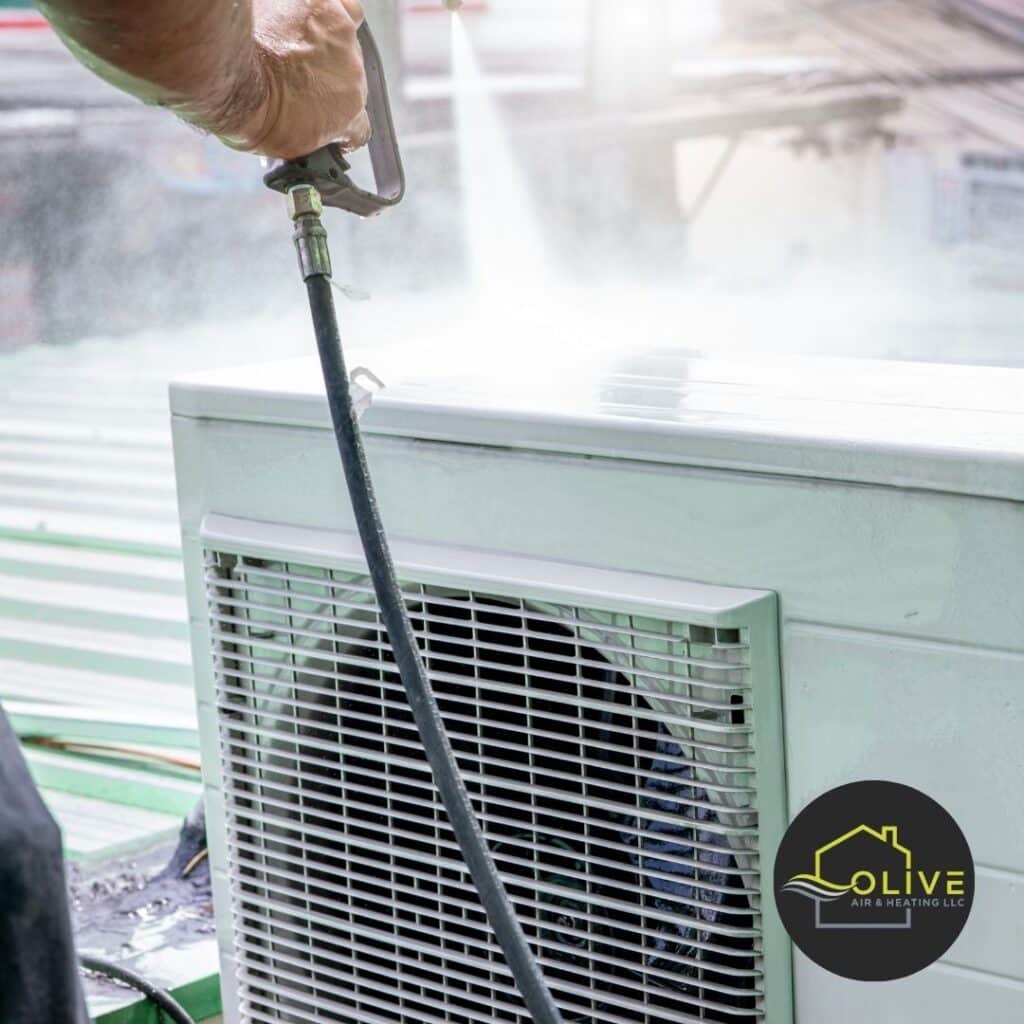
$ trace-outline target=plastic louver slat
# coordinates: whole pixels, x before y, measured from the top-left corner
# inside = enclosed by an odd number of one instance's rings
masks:
[[[222,590],[229,594],[238,590],[281,596],[282,590],[252,583],[252,578],[266,578],[279,581],[288,589],[288,607],[297,610],[296,605],[303,603],[320,604],[360,610],[370,610],[374,608],[372,588],[352,575],[343,580],[336,576],[318,576],[272,571],[251,564],[246,567],[245,587],[226,586],[219,578],[210,580],[210,586],[219,595]],[[469,592],[457,600],[431,591],[430,600],[432,606],[471,611],[493,611],[493,605],[480,605]],[[684,637],[630,626],[616,626],[616,633],[637,640],[653,640],[663,643],[675,643]],[[567,624],[584,628],[593,626],[595,621],[572,617],[573,609],[566,609],[567,617],[553,615],[543,612],[534,612],[531,608],[530,621],[540,623]],[[733,650],[745,651],[749,648],[742,642],[716,641],[715,647],[722,652]],[[364,600],[357,602],[348,602],[337,596],[338,592],[365,595]],[[423,591],[406,589],[401,592],[407,600],[414,601],[421,599]],[[714,668],[722,668],[721,661],[694,660]],[[313,594],[296,589],[300,586],[319,588],[319,593]],[[434,621],[447,621],[443,616],[433,615]]]
[[[448,888],[452,893],[465,893],[469,899],[463,900],[453,895],[446,896],[446,906],[479,913],[479,907],[471,881],[466,876],[462,881],[449,883]],[[418,871],[405,865],[401,875],[405,883],[395,881],[388,883],[392,890],[416,896],[415,883],[430,880],[429,869],[436,866],[429,863],[425,865],[426,871]],[[380,884],[365,869],[373,870],[377,865],[348,852],[345,859],[353,876],[362,876],[359,883],[372,887]],[[564,925],[564,934],[587,936],[590,922],[600,923],[600,915],[576,908],[573,915],[585,924]],[[692,940],[694,950],[703,950],[725,956],[741,957],[746,954],[703,940]],[[759,971],[726,965],[722,969],[723,975],[746,979],[760,977]],[[235,828],[234,842],[252,857],[268,856],[266,851],[238,839],[238,832],[243,831]],[[544,909],[545,904],[540,900],[524,897],[520,891],[516,896],[516,904],[533,910]],[[657,939],[663,934],[649,928],[637,928],[635,935],[641,939]],[[277,865],[274,869],[275,878],[280,877],[296,880],[296,874]],[[626,950],[643,949],[643,944],[624,942],[618,947]],[[305,852],[322,853],[323,848],[311,843],[302,847]],[[694,957],[680,954],[678,960],[700,964]],[[488,931],[482,934],[481,942],[493,944]],[[646,967],[644,973],[658,973]]]
[[[394,937],[386,930],[394,925],[393,918],[407,905],[401,901],[375,894],[377,905],[374,911],[353,912],[345,901],[358,896],[363,890],[354,885],[330,889],[317,885],[316,905],[321,912],[337,911],[344,916],[358,917],[358,924],[347,920],[345,928],[383,942]],[[470,912],[476,916],[474,948],[490,947],[495,954],[499,952],[491,939],[477,904],[446,898],[445,907]],[[419,923],[416,929],[417,937],[431,937],[439,941],[444,938],[446,924],[467,927],[466,918],[438,911],[434,916],[435,928]],[[670,970],[635,965],[602,948],[600,959],[604,967],[620,964],[629,967],[639,976],[672,981]],[[292,890],[253,879],[251,874],[239,871],[246,877],[247,892],[244,901],[249,901],[255,891],[267,892],[271,901],[276,897],[294,895]],[[705,987],[712,990],[741,996],[746,990],[726,983],[705,981]],[[585,928],[560,925],[559,939],[580,937],[587,939],[590,932]],[[743,981],[752,976],[751,972],[724,967],[720,974]],[[644,947],[631,943],[617,943],[614,950],[620,954],[644,951]],[[389,889],[417,898],[415,888],[389,883]],[[368,891],[381,887],[381,883],[361,878],[356,882]],[[517,907],[544,906],[535,901],[529,902],[516,898]],[[294,881],[294,872],[275,871],[275,876]],[[551,943],[538,943],[542,954],[550,953]],[[343,900],[325,898],[323,891],[331,891]],[[693,958],[681,957],[680,962],[694,963]],[[391,910],[390,914],[381,915],[380,910]],[[410,937],[403,936],[403,948]],[[375,925],[367,925],[366,921],[375,921]],[[470,963],[478,959],[472,956]]]
[[[291,827],[293,819],[288,817],[289,813],[302,806],[302,791],[289,792],[287,788],[269,781],[264,777],[260,783],[263,789],[272,791],[274,795],[260,794],[260,812],[247,812],[244,817],[270,816],[265,814],[267,807],[285,811],[284,815],[276,816],[282,825]],[[308,826],[312,817],[329,826],[335,824],[359,826],[358,817],[318,810],[313,811],[303,810],[301,818],[302,826]],[[358,811],[366,811],[372,814],[379,811],[379,807],[368,801],[350,798],[346,804]],[[429,789],[425,787],[423,792],[414,798],[417,806],[422,808],[424,800],[431,804],[436,811],[440,812],[440,805],[431,800]],[[415,843],[418,834],[395,825],[390,834],[406,837]],[[454,863],[459,864],[458,846],[436,838],[434,845],[439,849],[449,849],[456,851]],[[514,804],[490,799],[485,803],[487,807],[501,807],[511,812],[515,809]],[[585,817],[577,815],[566,815],[560,821],[575,824],[585,824]],[[520,837],[517,842],[521,847],[543,849],[541,844],[527,842]],[[754,832],[748,829],[734,829],[732,834],[754,838]],[[245,785],[244,777],[231,771],[231,781]],[[486,777],[466,772],[462,776],[469,782]],[[644,822],[665,823],[665,818],[644,817]],[[720,887],[725,892],[744,892],[741,887]],[[711,853],[721,849],[706,843],[704,848]],[[412,804],[413,800],[407,797],[396,802],[403,804]],[[606,847],[622,845],[605,840],[602,845]],[[575,854],[573,859],[590,860],[586,856]],[[630,836],[644,835],[643,831],[631,831]],[[347,785],[346,790],[350,793],[355,792],[355,786]],[[274,773],[281,773],[281,768],[273,768]],[[545,825],[545,836],[551,835]],[[674,858],[674,864],[683,862]],[[367,793],[366,786],[360,792]],[[685,817],[676,819],[685,822]]]
[[[311,939],[318,945],[321,963],[354,962],[358,965],[359,952],[351,949],[351,936],[380,940],[381,930],[357,924],[349,927],[344,940],[324,938],[322,930],[305,928],[290,922],[280,923],[265,913],[269,901],[256,901],[246,898],[243,919],[237,926],[236,937],[248,938],[250,944],[261,944],[271,951],[277,947],[308,952]],[[500,952],[481,925],[478,939],[472,944],[475,951],[487,950],[490,960],[455,947],[468,945],[465,941],[449,941],[445,948],[445,979],[470,983],[478,981],[480,971],[493,975],[488,984],[496,993],[515,1001],[516,993],[512,980],[500,958]],[[413,972],[424,969],[424,961],[415,957],[436,956],[437,946],[406,935],[401,938],[401,947],[390,945],[387,956],[395,965]],[[552,963],[542,949],[540,957],[541,963]],[[292,934],[297,939],[283,939],[282,933]],[[367,968],[367,974],[373,974],[373,968]],[[347,974],[345,978],[351,981],[352,975]],[[326,959],[328,946],[330,961]],[[324,968],[333,976],[333,970]],[[729,991],[722,985],[720,991]],[[746,1015],[756,1017],[752,1012]]]
[[[675,896],[672,900],[672,909],[659,911],[647,909],[645,919],[670,925],[674,924],[678,913],[686,908],[698,911],[715,910],[717,905],[698,899]],[[578,892],[571,884],[556,885],[542,880],[532,880],[530,890],[553,899],[579,899]],[[419,862],[435,866],[439,872],[460,872],[462,867],[457,855],[448,858],[431,856],[421,853],[417,856]],[[753,929],[738,928],[702,921],[702,932],[709,932],[714,935],[745,938],[757,935]],[[607,894],[600,901],[603,909],[618,909],[626,911],[631,909],[628,902]],[[518,867],[529,866],[530,861],[502,853],[498,858],[502,867]],[[569,871],[563,868],[558,878],[565,882],[575,881],[586,874]],[[279,826],[288,819],[278,818],[252,819],[266,825]],[[393,834],[396,838],[406,838],[408,833],[396,830]],[[339,819],[339,823],[352,824],[353,818]],[[316,882],[316,887],[319,891],[325,887]],[[699,890],[703,887],[698,883],[694,888]],[[564,934],[573,930],[569,925]],[[251,817],[240,812],[240,816]]]
[[[624,826],[618,829],[623,838],[616,842],[606,839],[601,845],[606,852],[615,853],[622,851],[632,852],[631,837],[642,837],[648,834],[645,830],[633,827],[627,830]],[[489,810],[479,810],[479,801],[476,801],[479,816],[482,822],[500,825],[514,824],[513,820]],[[545,836],[554,839],[574,839],[577,833],[551,825],[545,825]],[[304,837],[321,831],[331,838],[336,838],[329,829],[318,829],[307,822],[302,822],[300,828]],[[715,854],[721,848],[709,843],[698,844],[695,840],[690,845],[694,851],[703,851]],[[677,857],[673,863],[682,866],[694,864],[692,857]],[[361,836],[360,843],[367,848],[375,848],[377,844],[372,840]],[[438,842],[438,849],[458,849],[454,843],[448,844],[443,839]],[[440,803],[431,798],[428,805],[440,811]],[[367,789],[350,786],[351,791],[365,793]],[[245,831],[245,827],[236,821],[234,826],[240,831]],[[522,843],[526,847],[533,848],[538,844]],[[290,836],[289,843],[295,843],[300,841]],[[593,858],[583,857],[584,862],[592,862]],[[321,854],[329,852],[326,847],[320,850]],[[280,819],[281,822],[292,823],[287,819]]]
[[[279,629],[293,636],[315,639],[336,639],[345,633],[365,630],[366,620],[326,615],[321,612],[269,606],[218,594],[218,602],[224,610],[217,621],[246,627],[249,632],[241,635],[257,635],[263,630],[273,633]],[[739,661],[717,662],[706,659],[681,656],[670,651],[661,652],[649,651],[636,655],[647,660],[657,660],[679,668],[690,666],[719,672],[732,669],[744,669]],[[303,600],[317,608],[335,607],[339,606],[366,613],[366,603],[349,603],[325,598]],[[600,661],[547,653],[542,660],[554,662],[566,662],[583,667],[602,668]],[[524,656],[529,656],[528,641],[538,636],[527,630],[505,632],[521,639],[520,649]],[[244,614],[253,611],[289,619],[302,619],[304,627],[269,621],[256,615]],[[481,641],[471,644],[474,651],[499,651],[507,654],[510,647]],[[648,669],[645,674],[653,678],[674,682],[679,676]],[[464,625],[464,621],[432,614],[431,621],[438,624]],[[586,646],[596,652],[622,650],[596,641],[589,641]],[[680,638],[667,637],[659,641],[674,648],[684,643]],[[387,645],[363,639],[363,647],[381,648]],[[747,648],[735,645],[721,650],[740,654]],[[576,622],[577,627],[593,630],[598,628],[597,624]],[[734,682],[717,685],[731,692],[737,688]],[[313,623],[321,623],[329,628],[318,631],[308,628]],[[421,638],[426,635],[421,628],[416,634]],[[243,615],[229,614],[227,609]]]
[[[513,818],[493,813],[493,809],[482,810],[477,806],[477,813],[486,833],[488,825],[515,827],[517,823]],[[755,890],[717,884],[702,877],[699,888],[722,893],[741,892],[747,895],[756,895]],[[611,868],[618,866],[611,858],[575,853],[573,859],[583,864]],[[425,788],[421,795],[404,799],[421,807],[425,802],[440,813],[441,807],[439,801],[435,799],[430,788]],[[697,854],[691,857],[673,857],[673,866],[684,866],[707,872],[708,864],[696,858]],[[609,853],[632,852],[629,843],[621,840],[617,843],[605,837],[602,848]],[[672,873],[645,866],[645,877],[651,880],[673,881],[676,876]],[[545,837],[572,838],[576,834],[564,828],[556,829],[552,826],[545,826]],[[525,849],[543,851],[543,845],[520,837],[516,844]],[[373,793],[368,787],[361,787],[349,784],[346,789],[358,796]],[[701,847],[693,847],[698,854],[701,849],[713,853],[720,849],[710,844],[705,844]],[[457,847],[438,840],[438,848],[457,851]],[[632,830],[623,838],[628,839],[646,834],[640,830]],[[361,842],[365,848],[372,848],[376,845],[373,841],[362,838]],[[577,820],[569,818],[565,822],[570,826],[578,824]],[[257,767],[250,761],[244,763],[252,767]],[[379,844],[387,851],[386,843]],[[289,838],[289,842],[295,842],[294,838]],[[308,821],[304,821],[303,826],[308,825]],[[281,820],[288,823],[287,818]]]
[[[321,695],[321,691],[315,686],[288,683],[277,685],[277,692],[261,695],[261,699],[288,710],[300,720],[303,713],[322,711],[322,703],[300,698]],[[226,671],[222,692],[227,698],[223,705],[226,717],[238,713],[235,698],[252,699],[253,693],[234,681],[261,682],[258,676],[232,669]],[[414,723],[395,723],[394,728],[409,732],[409,739],[389,738],[390,746],[405,745],[416,751],[420,750]],[[725,785],[703,782],[701,787],[712,792],[752,796],[755,791],[751,786]],[[398,710],[405,708],[405,701],[382,698],[374,703],[379,709]],[[515,754],[529,753],[530,746],[509,741],[502,744],[502,752]],[[661,759],[679,766],[702,767],[706,764],[691,758],[670,758],[666,755]],[[594,767],[604,767],[603,763],[593,758],[581,757],[576,760],[576,764]],[[446,717],[452,722],[473,723],[475,719],[449,712]],[[656,779],[662,777],[659,773],[637,770],[634,774],[639,779]],[[501,705],[481,700],[476,703],[477,708],[492,710],[503,710]],[[716,770],[750,774],[751,768],[732,769],[716,766]],[[532,729],[533,736],[544,735],[549,738],[558,738],[556,734]],[[277,695],[282,688],[297,695],[295,699]],[[588,748],[615,749],[605,745],[588,742]],[[366,721],[368,717],[349,713],[352,721]],[[396,688],[383,688],[391,696],[402,692]]]
[[[643,821],[654,825],[687,826],[693,819],[684,814],[644,808]],[[756,837],[756,831],[750,828],[729,828],[716,824],[702,824],[701,831],[711,835]],[[613,812],[622,806],[620,802],[590,796],[587,800],[588,806],[596,807]],[[489,776],[485,773],[462,771],[463,778],[468,782],[487,783]],[[539,795],[554,795],[559,792],[556,788],[539,786],[534,782],[530,787],[531,791]],[[339,821],[338,816],[326,811],[317,810],[304,812],[327,821]],[[507,792],[512,788],[507,781],[504,786],[491,782],[491,789]],[[570,812],[561,814],[559,820],[579,821],[579,816]],[[275,806],[275,800],[263,793],[261,800],[269,806]],[[376,812],[380,808],[371,803],[362,805],[367,811]],[[400,765],[399,759],[389,753],[388,762],[392,765]],[[277,805],[289,810],[293,805],[278,799]],[[280,772],[280,768],[269,766],[261,770],[265,772]],[[268,788],[274,785],[262,778],[260,785]],[[492,793],[487,799],[487,804],[493,804],[496,799]],[[727,809],[722,814],[737,813]],[[357,800],[348,803],[358,804]]]
[[[280,685],[280,679],[273,676],[261,676],[240,671],[234,668],[229,672],[232,680],[247,680],[262,688],[249,691],[249,699],[266,700],[268,687]],[[314,660],[306,653],[307,662],[297,674],[304,679],[308,677],[346,683],[354,681],[361,683],[365,681],[340,671],[328,671],[311,667],[310,662],[320,660],[319,653]],[[235,648],[232,652],[232,662],[281,671],[281,663],[268,659],[256,659],[242,653],[237,649],[242,645],[235,642]],[[711,753],[717,751],[730,755],[751,753],[753,748],[718,744],[706,739],[700,744],[705,758]],[[748,763],[735,765],[716,763],[716,771],[750,774],[753,770]],[[556,713],[550,713],[545,716],[545,721],[554,724],[579,722],[578,716],[567,716]],[[404,692],[396,681],[381,683],[381,688],[397,696]],[[623,726],[616,730],[617,734],[642,737],[643,731]],[[490,693],[500,695],[510,691],[502,684],[496,683],[487,687]],[[480,697],[472,706],[494,710],[496,704]],[[435,672],[431,678],[451,680],[451,675]],[[223,640],[228,634],[214,633],[214,640]],[[666,759],[677,763],[681,758],[670,755]],[[299,692],[303,684],[297,682],[292,688]],[[701,720],[697,727],[704,730],[707,723]],[[594,706],[581,700],[581,706]],[[665,721],[666,716],[660,715],[660,720]]]
[[[478,816],[525,928],[567,1020],[587,1024],[652,1024],[762,1020],[759,867],[749,639],[744,629],[720,628],[404,581],[414,627]],[[529,1024],[489,929],[433,787],[366,578],[352,573],[209,553],[207,577],[215,655],[237,960],[245,1020],[261,1024]]]
[[[452,1002],[436,999],[421,992],[415,994],[396,987],[383,985],[379,980],[380,971],[366,970],[369,993],[353,991],[352,975],[339,979],[334,972],[320,971],[315,982],[310,982],[307,973],[311,965],[275,952],[273,954],[277,976],[284,981],[295,983],[297,999],[309,999],[311,1003],[333,1009],[332,1003],[320,1003],[314,993],[325,992],[331,999],[351,1003],[360,1003],[385,1012],[394,1012],[400,999],[404,998],[443,1015],[452,1013]],[[495,1019],[485,1003],[479,1003],[479,1009],[462,1008],[454,1012],[477,1024],[490,1024]],[[447,993],[452,991],[439,976],[438,979],[424,979],[419,987],[424,988],[429,984],[431,993],[438,991]],[[622,998],[615,1001],[621,1009],[648,1009],[639,1000]],[[565,992],[592,998],[592,993],[584,986],[569,982],[565,987]],[[691,1003],[705,1009],[716,1009],[715,1004],[691,997]],[[756,1011],[733,1015],[737,1021],[756,1019]],[[690,1015],[673,1017],[673,1021],[695,1021],[708,1019]],[[393,999],[381,1000],[378,994],[382,992],[392,992]],[[646,986],[636,986],[638,994],[648,994],[651,990]],[[490,965],[485,962],[481,966],[482,973],[489,973]],[[257,955],[261,955],[250,944],[247,948]],[[451,1016],[441,1016],[433,1019],[450,1020]],[[466,994],[459,992],[457,997],[465,999]],[[571,1013],[574,1008],[570,1005],[565,1008]],[[601,1020],[613,1019],[602,1015]],[[479,981],[475,987],[482,988]],[[296,973],[296,967],[303,973]]]
[[[346,664],[362,667],[376,667],[376,659],[364,656],[341,657],[318,647],[295,645],[273,641],[264,634],[237,635],[218,630],[212,638],[240,646],[257,648],[285,655],[327,663],[343,660]],[[628,672],[642,677],[647,680],[664,682],[670,685],[678,685],[681,679],[697,686],[696,677],[681,674],[673,676],[645,669],[641,659],[640,663],[630,667]],[[478,657],[458,658],[461,665],[485,670],[503,667],[501,663]],[[347,642],[386,651],[386,646],[379,644],[361,644],[355,638],[330,635],[319,635],[318,640],[335,644]],[[685,699],[647,687],[637,686],[637,692],[651,695],[670,703],[694,703]],[[532,678],[557,681],[565,678],[563,674],[526,665]],[[581,681],[577,702],[593,702],[582,692],[592,689],[585,681]],[[452,681],[459,681],[459,675],[437,670],[435,676]],[[559,659],[576,669],[585,669],[589,666],[567,659]],[[743,710],[742,699],[729,706],[729,710]],[[729,691],[742,698],[739,686]],[[687,724],[685,715],[675,715],[683,724]],[[713,719],[707,718],[707,723],[714,731]],[[700,678],[700,688],[705,689],[706,681]],[[715,709],[724,710],[727,705],[717,704]],[[490,688],[497,691],[503,688],[496,684]],[[229,629],[234,625],[229,619],[225,624]],[[748,730],[741,728],[734,731],[741,733]]]
[[[296,660],[308,659],[317,662],[331,661],[344,656],[324,656],[321,652],[249,639],[242,641],[228,633],[216,631],[212,634],[214,641],[245,647],[257,646],[270,649],[283,656],[286,664],[294,664]],[[716,718],[702,718],[661,711],[658,716],[659,721],[685,728],[693,728],[712,733],[727,733],[733,736],[741,736],[751,730],[745,726],[737,728],[722,725]],[[431,676],[434,681],[463,684],[463,680],[458,674],[434,669]],[[604,704],[579,693],[573,700],[575,706],[601,711]],[[479,669],[496,668],[472,659],[464,659],[464,667]],[[232,659],[242,663],[253,663],[257,661],[237,650],[232,653]],[[488,687],[489,691],[498,694],[510,692],[508,685],[497,682]],[[527,670],[531,677],[539,680],[560,678],[554,674]],[[371,663],[366,659],[354,657],[346,660],[347,664],[368,668]],[[654,698],[663,703],[676,703],[671,696]],[[737,700],[735,711],[740,713],[743,709],[742,700]],[[705,749],[716,749],[710,741],[702,744]],[[719,750],[732,751],[732,746],[719,746]],[[275,680],[271,678],[264,681],[271,684]],[[694,683],[687,678],[686,683]]]

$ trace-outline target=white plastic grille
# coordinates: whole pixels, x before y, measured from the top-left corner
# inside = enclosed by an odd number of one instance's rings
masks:
[[[658,1024],[761,1020],[760,892],[747,630],[706,627],[404,582],[413,623],[481,824],[567,1023]],[[530,1023],[487,925],[432,784],[367,580],[351,573],[209,553],[207,566],[228,826],[235,941],[244,1020],[266,1024]]]

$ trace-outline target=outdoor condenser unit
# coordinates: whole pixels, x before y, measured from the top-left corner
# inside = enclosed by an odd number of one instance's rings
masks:
[[[729,366],[663,353],[544,375],[446,378],[410,370],[401,352],[371,362],[387,384],[364,417],[369,453],[411,618],[480,822],[566,1021],[593,1024],[861,1020],[934,1001],[932,1020],[943,1020],[941,965],[901,987],[854,986],[798,958],[779,924],[770,890],[773,856],[789,816],[822,790],[855,778],[888,777],[938,791],[969,830],[968,783],[977,771],[954,737],[925,718],[899,717],[925,680],[942,695],[942,648],[930,633],[981,659],[1006,618],[990,599],[958,621],[950,608],[949,514],[959,515],[980,557],[1015,538],[991,514],[1015,479],[1009,465],[941,449],[942,414],[904,402],[910,371],[893,365],[870,391],[854,383],[870,364],[824,364],[813,372]],[[316,365],[300,361],[209,375],[172,388],[177,464],[193,632],[226,1021],[265,1024],[529,1024],[436,798],[379,618],[344,490]]]

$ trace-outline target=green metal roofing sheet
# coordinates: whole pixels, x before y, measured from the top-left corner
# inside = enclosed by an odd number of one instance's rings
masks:
[[[251,361],[254,346],[267,358],[294,356],[306,350],[309,336],[300,310],[295,321],[160,332],[129,339],[93,339],[72,346],[38,346],[0,354],[0,698],[20,735],[38,738],[24,747],[30,770],[62,828],[72,880],[97,877],[95,891],[105,892],[104,871],[122,865],[151,878],[179,827],[201,792],[198,772],[170,762],[196,763],[197,742],[167,399],[168,379],[181,373]],[[171,989],[198,1022],[220,1013],[217,948],[211,921],[187,936],[163,932],[147,909],[139,919],[125,917],[127,951],[115,934],[110,949],[152,980]],[[99,1024],[158,1024],[155,1008],[136,992],[98,978],[86,977],[89,1010]]]
[[[100,339],[58,348],[38,347],[0,354],[0,698],[20,736],[35,738],[25,745],[26,759],[45,800],[61,825],[72,880],[97,877],[85,890],[102,893],[118,885],[102,878],[108,867],[126,864],[151,877],[161,864],[201,791],[198,760],[188,632],[166,394],[168,378],[181,371],[240,361],[252,334],[223,341],[216,330],[113,341]],[[219,1014],[218,955],[207,898],[205,930],[161,932],[159,914],[148,909],[124,915],[125,934],[90,950],[114,955],[171,990],[199,1022]],[[87,975],[86,988],[90,1011],[99,1024],[159,1024],[154,1006],[132,989]],[[76,929],[83,927],[77,906]]]
[[[173,837],[180,826],[180,819],[170,815],[154,812],[138,807],[116,806],[103,800],[42,787],[41,793],[51,811],[62,823],[68,855],[107,856],[157,836]],[[112,836],[117,836],[122,842],[112,843]]]

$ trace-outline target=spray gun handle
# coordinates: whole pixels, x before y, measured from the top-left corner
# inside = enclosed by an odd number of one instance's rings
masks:
[[[363,217],[374,216],[402,201],[405,190],[405,179],[380,52],[365,20],[358,32],[367,78],[367,109],[372,135],[368,146],[373,170],[375,191],[368,191],[355,184],[348,175],[350,165],[338,143],[331,143],[306,157],[290,160],[275,159],[270,163],[263,182],[272,189],[285,193],[294,185],[311,184],[320,192],[324,206],[339,208]]]

